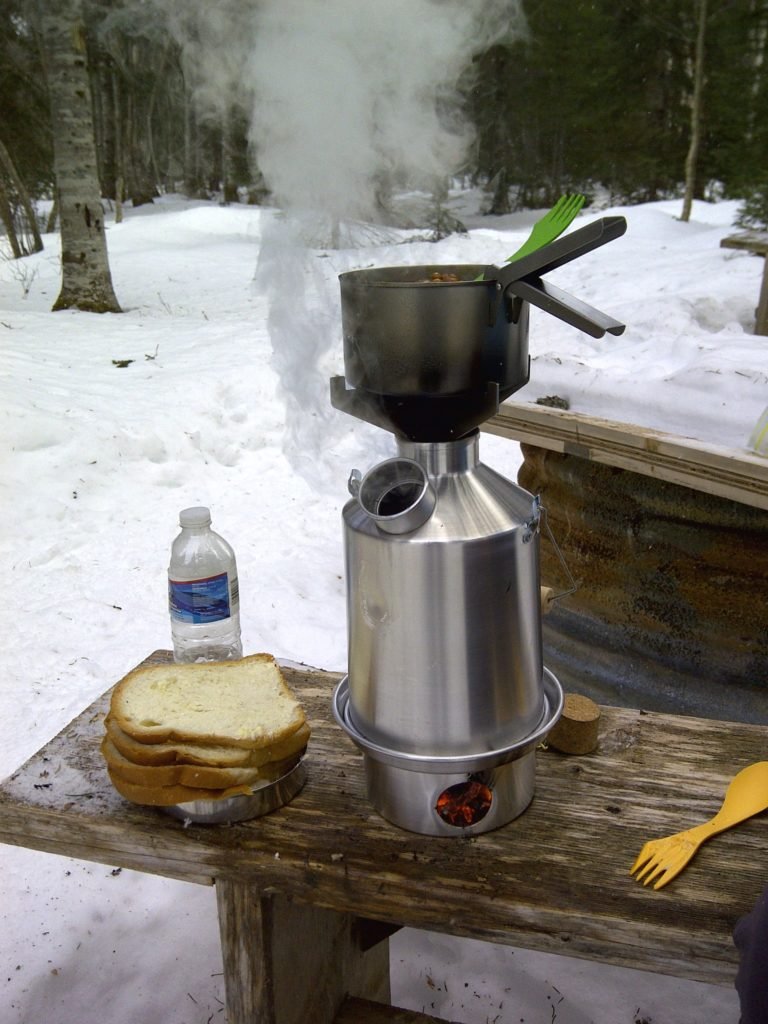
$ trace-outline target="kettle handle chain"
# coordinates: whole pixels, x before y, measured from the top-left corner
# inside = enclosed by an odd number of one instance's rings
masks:
[[[549,598],[549,603],[559,600],[572,594],[579,589],[579,585],[575,580],[556,540],[550,525],[546,508],[542,505],[538,505],[541,515],[541,521],[552,544],[556,554],[565,572],[569,585],[569,589],[553,595]]]

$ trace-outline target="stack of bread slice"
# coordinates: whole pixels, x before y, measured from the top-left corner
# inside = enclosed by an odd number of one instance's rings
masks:
[[[236,661],[208,663],[155,665],[136,668],[118,683],[112,694],[101,747],[111,781],[120,794],[132,802],[156,806],[171,806],[192,801],[222,799],[238,795],[247,795],[287,774],[302,758],[310,733],[303,709],[288,686],[274,657],[259,653]]]

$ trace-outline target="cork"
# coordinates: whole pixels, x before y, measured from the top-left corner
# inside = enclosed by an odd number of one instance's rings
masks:
[[[585,754],[591,752],[597,748],[600,713],[598,705],[587,697],[577,694],[565,694],[562,716],[549,733],[547,739],[548,745],[564,753],[575,754]]]

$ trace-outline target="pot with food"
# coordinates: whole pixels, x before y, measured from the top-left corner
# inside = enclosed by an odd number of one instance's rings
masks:
[[[398,396],[441,396],[485,390],[488,382],[496,382],[505,398],[528,381],[528,304],[515,296],[503,294],[496,282],[479,279],[487,268],[482,265],[445,265],[441,266],[386,267],[345,273],[340,276],[345,373],[348,385],[379,394]]]

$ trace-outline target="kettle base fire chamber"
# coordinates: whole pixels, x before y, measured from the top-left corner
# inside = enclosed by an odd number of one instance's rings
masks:
[[[506,825],[526,810],[534,796],[536,749],[562,714],[563,692],[555,676],[544,668],[544,709],[539,726],[525,738],[505,748],[462,757],[431,757],[409,754],[385,748],[366,739],[352,721],[347,677],[341,680],[334,692],[332,709],[337,722],[362,752],[367,794],[372,806],[383,818],[408,831],[436,837],[455,837],[482,834]]]

